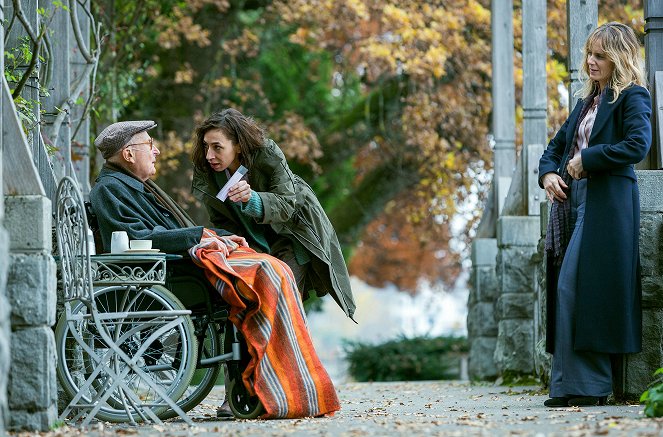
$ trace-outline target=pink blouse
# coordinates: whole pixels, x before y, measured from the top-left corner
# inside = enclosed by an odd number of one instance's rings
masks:
[[[594,124],[598,108],[599,94],[593,100],[592,106],[580,124],[578,129],[577,144],[576,148],[575,153],[577,153],[581,150],[587,148],[592,129]]]

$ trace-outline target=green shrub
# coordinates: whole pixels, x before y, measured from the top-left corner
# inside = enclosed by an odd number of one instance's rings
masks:
[[[640,401],[645,403],[645,408],[644,412],[647,417],[663,417],[663,368],[659,368],[654,374],[655,380],[650,384],[649,389],[642,394]]]
[[[461,337],[438,337],[434,338],[424,337],[408,338],[404,337],[376,345],[359,342],[346,342],[344,348],[349,366],[349,374],[357,381],[394,381],[455,379],[460,378],[460,359],[468,350],[467,338]]]

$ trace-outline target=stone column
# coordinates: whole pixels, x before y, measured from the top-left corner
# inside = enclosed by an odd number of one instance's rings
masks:
[[[663,71],[663,3],[659,0],[645,0],[644,5],[645,31],[645,54],[647,77],[653,101],[657,98],[657,91],[654,86],[656,71]],[[652,118],[654,135],[652,147],[650,152],[647,157],[638,167],[645,169],[663,169],[663,138],[661,134],[661,111],[658,107],[654,106],[654,113]]]
[[[495,143],[494,154],[494,165],[493,188],[496,194],[495,198],[496,216],[500,213],[509,188],[516,161],[515,140],[515,91],[513,56],[513,5],[512,0],[493,0],[491,4],[492,50],[492,102],[493,106],[492,117],[493,134]]]
[[[3,157],[11,156],[3,167],[4,179],[4,224],[9,233],[9,256],[0,256],[3,261],[8,263],[6,286],[8,305],[1,305],[0,310],[11,308],[10,316],[0,318],[11,323],[10,367],[0,378],[7,375],[8,413],[7,429],[49,431],[57,420],[55,366],[57,361],[52,326],[55,320],[56,274],[55,264],[52,255],[51,218],[52,214],[51,205],[40,179],[40,175],[50,175],[50,165],[44,152],[38,126],[31,131],[29,141],[25,136],[8,89],[3,82],[2,95],[2,117]],[[37,0],[22,0],[20,3],[33,29],[38,29]],[[39,102],[38,81],[35,76],[22,96]],[[18,36],[24,31],[20,23],[16,22],[8,41],[14,45]],[[5,13],[9,14],[11,1],[5,0]]]
[[[470,351],[469,356],[468,371],[470,379],[494,379],[497,375],[497,369],[493,358],[497,335],[497,326],[494,313],[494,304],[498,294],[495,266],[497,251],[496,238],[475,238],[472,244],[472,266],[470,279],[471,289],[468,301],[468,311],[467,322]]]
[[[8,420],[7,377],[9,372],[10,358],[10,339],[9,306],[6,296],[6,277],[8,253],[8,236],[4,228],[4,196],[0,198],[0,435],[4,435]],[[2,164],[4,143],[3,124],[3,117],[1,116],[4,111],[1,94],[0,96],[0,180],[2,180]],[[4,53],[4,27],[0,25],[0,53]],[[0,2],[0,22],[4,22],[4,15],[3,4]],[[4,71],[4,55],[0,57],[0,71]],[[4,76],[0,80],[0,85],[4,86]]]
[[[5,222],[10,234],[10,263],[7,285],[9,301],[12,309],[10,319],[12,328],[11,347],[11,364],[8,385],[10,417],[9,429],[23,429],[48,431],[57,420],[56,383],[55,367],[57,360],[53,329],[55,321],[56,289],[56,266],[52,256],[51,201],[43,195],[22,195],[5,197]]]
[[[583,48],[587,38],[596,25],[598,18],[598,9],[597,0],[567,0],[567,19],[568,41],[569,52],[568,53],[568,69],[570,77],[569,94],[569,113],[573,109],[578,99],[577,92],[582,88],[581,77],[582,65],[584,61],[583,54]]]

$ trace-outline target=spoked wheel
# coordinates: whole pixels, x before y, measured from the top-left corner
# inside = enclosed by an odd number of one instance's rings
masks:
[[[144,318],[128,318],[105,321],[103,328],[120,346],[124,353],[130,357],[136,357],[144,343],[150,339],[146,349],[137,359],[136,364],[172,399],[179,399],[191,381],[197,360],[197,341],[190,317],[180,317],[174,327],[166,328],[167,321],[159,319],[146,324]],[[113,382],[107,371],[101,370],[89,386],[84,383],[100,366],[100,361],[118,375],[125,370],[127,364],[114,354],[102,338],[90,317],[83,317],[68,322],[64,313],[58,321],[55,335],[58,357],[57,376],[66,394],[71,399],[79,392],[83,392],[80,403],[93,403]],[[100,312],[118,312],[183,310],[183,306],[171,292],[160,286],[153,286],[140,292],[134,287],[112,286],[95,290],[95,302]],[[125,389],[115,389],[96,415],[99,420],[114,422],[125,422],[130,420],[127,414],[127,409],[136,421],[142,420],[130,401],[125,404],[130,398]],[[167,410],[167,406],[156,393],[135,371],[130,370],[124,379],[125,383],[142,403],[159,403],[150,408],[158,416]],[[72,315],[85,316],[89,310],[84,304],[72,306]],[[92,350],[94,354],[88,353],[82,343]]]
[[[183,395],[177,403],[180,408],[186,412],[191,410],[203,401],[214,387],[221,371],[222,365],[219,363],[211,367],[197,367],[190,384],[186,389]],[[221,354],[221,345],[217,323],[209,322],[204,334],[204,339],[198,338],[199,342],[202,342],[202,347],[199,348],[199,359],[210,358]],[[177,414],[173,409],[169,409],[158,416],[164,419],[175,418]]]
[[[247,366],[250,360],[250,356],[245,341],[238,332],[241,360],[228,362],[229,369],[228,374],[229,380],[226,384],[229,405],[236,418],[245,419],[255,419],[265,413],[264,407],[257,396],[252,396],[246,388],[242,379],[242,373]],[[232,325],[229,321],[226,328],[227,334],[224,340],[224,348],[227,352],[231,350]]]

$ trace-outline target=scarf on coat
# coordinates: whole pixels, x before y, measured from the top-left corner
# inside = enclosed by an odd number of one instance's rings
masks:
[[[571,212],[570,199],[569,192],[567,192],[567,199],[563,201],[554,200],[551,208],[550,217],[547,228],[545,247],[548,257],[552,256],[555,266],[561,266],[567,246],[572,235],[574,224]],[[597,90],[585,100],[581,112],[577,121],[576,126],[571,143],[567,145],[564,155],[567,158],[562,161],[560,169],[560,176],[569,189],[571,187],[572,179],[567,170],[567,164],[574,157],[578,136],[578,131],[583,120],[593,105],[593,101],[599,91]],[[600,105],[603,94],[602,92],[596,105]]]

